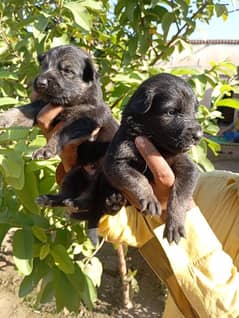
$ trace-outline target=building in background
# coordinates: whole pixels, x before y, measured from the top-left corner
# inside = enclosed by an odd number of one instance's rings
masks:
[[[190,43],[187,48],[180,53],[175,52],[170,58],[169,62],[167,63],[167,67],[172,68],[177,66],[186,67],[191,67],[201,69],[210,68],[210,62],[218,62],[227,61],[239,66],[239,40],[235,39],[217,39],[199,40],[195,39],[190,41]],[[235,172],[239,172],[239,142],[232,140],[221,144],[221,151],[218,157],[216,157],[209,153],[209,157],[217,169],[227,169]],[[225,119],[224,124],[224,129],[230,132],[230,130],[235,131],[234,127],[237,121],[239,122],[239,112],[231,108],[221,108]],[[211,94],[209,89],[205,94],[203,101],[203,104],[209,106],[211,102]]]
[[[239,65],[239,40],[231,39],[216,39],[214,40],[190,40],[190,45],[183,51],[179,54],[176,52],[172,55],[169,61],[168,66],[172,67],[175,66],[186,66],[202,68],[204,69],[210,67],[210,61],[219,62],[226,60],[236,65]]]

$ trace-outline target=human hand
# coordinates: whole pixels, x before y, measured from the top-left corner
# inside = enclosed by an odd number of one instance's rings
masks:
[[[156,196],[159,200],[162,206],[162,209],[166,209],[168,200],[172,186],[174,185],[175,179],[174,173],[167,162],[150,141],[144,137],[136,137],[135,143],[137,148],[142,156],[145,160],[154,177],[154,181],[152,183],[153,190]]]
[[[154,180],[151,185],[156,196],[160,202],[162,207],[162,211],[166,211],[167,207],[167,203],[169,198],[170,193],[175,181],[175,176],[171,168],[168,163],[158,151],[152,143],[144,137],[136,137],[135,142],[137,148],[142,156],[145,160],[154,177]],[[194,204],[192,200],[192,207]],[[162,215],[165,217],[165,214]]]
[[[58,184],[60,184],[66,172],[70,171],[74,167],[77,165],[77,151],[78,145],[92,138],[96,138],[96,137],[99,132],[100,128],[97,128],[88,135],[80,137],[76,140],[74,140],[64,145],[60,154],[61,162],[58,167],[56,173],[56,177]],[[42,108],[38,115],[36,119],[37,126],[39,127],[46,138],[47,139],[51,138],[51,136],[63,127],[65,121],[60,121],[53,125],[55,118],[64,110],[64,106],[48,104]]]
[[[51,137],[53,133],[60,129],[63,125],[63,122],[60,122],[53,126],[52,123],[55,118],[64,110],[63,106],[57,105],[48,104],[42,108],[38,115],[36,119],[37,126],[39,127],[47,140]],[[56,180],[59,185],[62,181],[66,172],[76,165],[77,155],[77,145],[73,144],[74,145],[65,145],[64,150],[60,155],[62,162],[58,166],[56,172]]]

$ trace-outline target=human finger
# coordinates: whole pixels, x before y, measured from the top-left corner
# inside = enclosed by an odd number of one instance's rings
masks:
[[[136,137],[135,142],[137,148],[145,160],[148,166],[154,177],[154,181],[156,185],[162,185],[166,187],[171,188],[173,185],[175,181],[175,177],[173,172],[166,160],[164,158],[158,151],[152,143],[145,138],[140,136],[141,137]]]
[[[48,134],[50,131],[52,127],[51,126],[53,119],[55,119],[63,110],[63,106],[57,106],[49,104],[48,104],[42,108],[38,115],[36,120],[37,122],[37,124],[43,132],[43,133]]]

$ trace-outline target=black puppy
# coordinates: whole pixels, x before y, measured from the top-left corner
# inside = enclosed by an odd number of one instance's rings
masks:
[[[62,129],[57,131],[49,140],[46,146],[36,151],[32,156],[36,159],[47,159],[61,152],[63,145],[69,141],[73,142],[77,139],[89,136],[91,139],[91,134],[95,129],[103,127],[106,128],[102,137],[103,141],[111,139],[118,127],[118,125],[113,118],[110,110],[104,103],[98,74],[89,55],[77,47],[70,45],[64,45],[52,49],[45,53],[40,54],[38,58],[41,68],[41,72],[34,81],[34,89],[37,93],[39,100],[17,108],[13,108],[5,112],[0,114],[0,128],[16,126],[32,127],[36,122],[37,115],[44,106],[48,103],[55,105],[62,105],[64,110],[52,123],[53,128],[60,120],[65,123]],[[67,137],[70,131],[71,137]]]
[[[53,125],[59,120],[65,123],[63,127],[51,136],[46,146],[38,150],[33,154],[33,158],[38,159],[47,159],[61,152],[63,145],[69,141],[68,134],[70,130],[71,134],[71,143],[80,137],[90,136],[90,133],[95,129],[111,125],[114,129],[116,124],[111,114],[110,110],[104,103],[98,76],[90,56],[75,46],[60,46],[52,49],[45,53],[41,54],[38,58],[41,66],[41,72],[36,78],[34,82],[34,88],[41,100],[56,105],[62,105],[64,108],[63,112],[54,120]],[[74,131],[76,134],[74,137]]]
[[[103,157],[107,147],[118,127],[117,123],[114,119],[109,108],[104,103],[98,75],[91,59],[90,56],[75,46],[67,45],[54,48],[45,53],[39,55],[38,59],[41,66],[41,72],[36,78],[34,82],[34,89],[37,93],[39,101],[17,108],[12,109],[0,115],[0,127],[21,126],[31,127],[35,122],[37,115],[44,105],[50,103],[53,105],[60,105],[64,107],[63,111],[54,120],[52,124],[52,129],[58,122],[64,122],[63,127],[52,135],[47,144],[42,148],[35,151],[33,155],[34,159],[47,159],[59,153],[60,155],[63,145],[76,142],[80,140],[83,143],[78,146],[78,167],[67,173],[63,181],[60,191],[57,195],[44,195],[37,198],[37,202],[43,206],[67,206],[72,205],[71,201],[79,197],[84,198],[84,202],[78,201],[84,205],[82,207],[78,205],[78,210],[86,209],[89,213],[79,214],[75,215],[81,219],[89,219],[89,227],[96,228],[99,217],[96,218],[98,211],[114,210],[115,204],[120,197],[124,200],[120,194],[112,195],[113,206],[105,205],[106,196],[102,195],[99,199],[94,200],[95,204],[91,204],[90,198],[96,193],[97,185],[102,179],[98,178],[101,159]],[[109,187],[104,193],[108,195],[114,194],[114,189]],[[90,165],[94,166],[89,173],[86,167]],[[98,129],[98,133],[92,138],[92,133]]]
[[[64,105],[64,110],[54,121],[55,124],[60,121],[64,121],[64,126],[49,139],[47,145],[42,148],[35,151],[33,157],[38,159],[45,158],[49,158],[54,155],[61,152],[62,148],[65,144],[73,143],[80,139],[85,138],[83,143],[78,146],[77,153],[77,160],[78,166],[66,174],[58,194],[54,195],[43,195],[37,198],[38,205],[46,206],[76,206],[78,211],[86,210],[86,213],[72,214],[72,217],[89,220],[89,228],[95,229],[101,214],[107,212],[112,213],[116,207],[116,201],[120,198],[125,202],[124,198],[113,189],[113,187],[108,186],[105,190],[101,190],[99,195],[98,189],[104,189],[104,183],[101,179],[100,175],[101,167],[101,162],[109,143],[117,129],[118,125],[114,119],[109,108],[104,103],[101,89],[97,73],[89,56],[79,49],[72,46],[62,46],[53,49],[39,56],[39,60],[42,67],[42,72],[36,78],[34,82],[34,89],[43,100],[57,105]],[[93,139],[91,134],[96,129],[100,130]],[[106,203],[111,202],[108,196],[112,198],[112,206]],[[91,169],[86,168],[90,165]],[[93,233],[94,229],[89,232]],[[103,185],[98,186],[99,183]]]
[[[161,215],[161,207],[159,202],[155,196],[149,183],[153,178],[145,162],[137,150],[135,144],[135,140],[136,136],[146,136],[157,148],[166,159],[174,172],[176,179],[170,195],[168,203],[166,224],[164,235],[169,242],[174,241],[178,243],[181,237],[185,237],[184,223],[185,213],[190,202],[189,201],[192,195],[198,171],[196,167],[190,160],[185,152],[198,143],[202,135],[202,131],[195,119],[195,108],[197,105],[197,100],[190,86],[181,78],[166,73],[162,73],[149,79],[142,83],[129,101],[123,113],[121,124],[106,153],[104,164],[104,172],[109,182],[129,199],[129,201],[145,214],[154,215]]]

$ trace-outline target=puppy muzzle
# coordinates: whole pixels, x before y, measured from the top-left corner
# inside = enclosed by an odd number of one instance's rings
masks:
[[[195,145],[199,143],[203,135],[203,132],[200,126],[198,125],[196,126],[191,128],[191,132],[192,140],[193,144]]]

